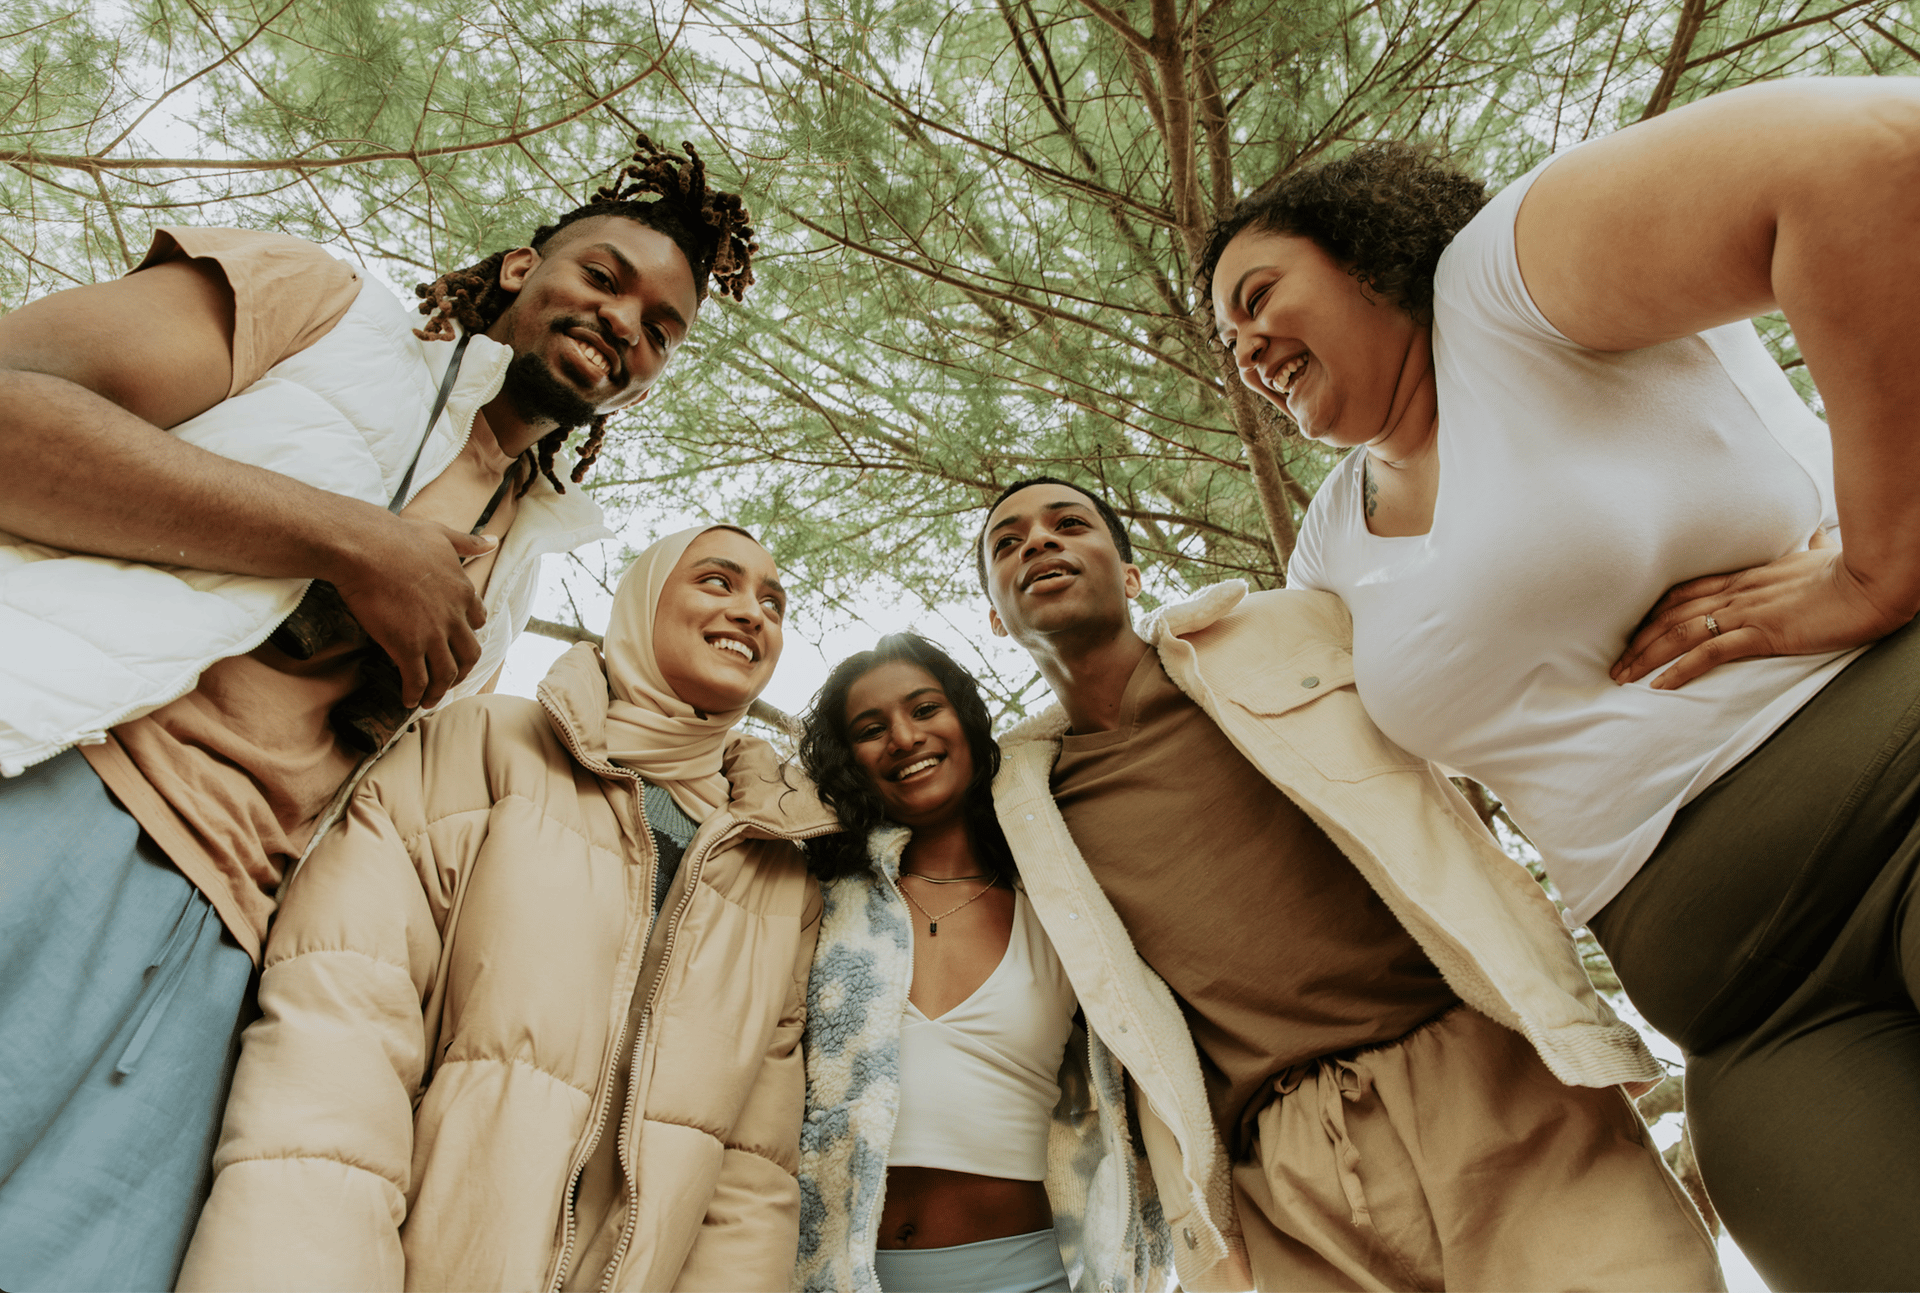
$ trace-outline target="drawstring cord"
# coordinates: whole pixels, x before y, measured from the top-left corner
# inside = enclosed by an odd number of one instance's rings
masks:
[[[1371,1077],[1345,1059],[1325,1058],[1320,1061],[1320,1080],[1317,1084],[1318,1108],[1321,1123],[1333,1147],[1341,1187],[1351,1210],[1352,1224],[1371,1227],[1371,1217],[1363,1186],[1358,1173],[1361,1157],[1349,1136],[1346,1121],[1346,1104],[1359,1102],[1372,1093]]]
[[[147,1002],[133,1036],[114,1068],[115,1079],[122,1079],[133,1075],[143,1054],[163,1019],[185,976],[186,966],[212,912],[210,903],[193,901],[195,894],[184,904],[165,944],[146,972],[150,975],[159,970],[161,979],[147,997]],[[189,926],[189,916],[197,906],[200,917]]]
[[[1309,1076],[1317,1077],[1314,1094],[1316,1114],[1334,1155],[1336,1172],[1354,1227],[1372,1227],[1370,1208],[1358,1170],[1362,1158],[1347,1130],[1346,1105],[1358,1103],[1373,1093],[1373,1078],[1347,1058],[1328,1056],[1291,1066],[1274,1077],[1273,1089],[1281,1100],[1294,1098]]]

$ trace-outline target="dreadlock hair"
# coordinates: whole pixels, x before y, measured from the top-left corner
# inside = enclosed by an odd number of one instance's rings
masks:
[[[622,217],[670,237],[686,258],[693,275],[698,302],[707,299],[709,278],[719,294],[740,301],[754,279],[750,261],[758,249],[750,215],[739,195],[707,188],[704,164],[692,144],[683,142],[684,157],[658,147],[645,132],[637,134],[635,150],[610,183],[597,189],[591,201],[534,230],[528,245],[541,252],[556,234],[578,221],[603,216]],[[421,340],[455,340],[455,323],[468,334],[487,331],[513,303],[517,293],[501,289],[498,276],[508,250],[500,250],[467,268],[449,272],[414,289],[427,323],[414,331]],[[576,427],[563,425],[541,439],[527,454],[559,493],[567,492],[554,471],[554,459]],[[608,414],[593,416],[569,479],[581,483],[600,453]],[[518,492],[524,496],[536,477],[527,470]],[[652,194],[656,201],[638,200]]]
[[[902,660],[922,667],[939,683],[959,721],[972,757],[973,777],[965,791],[967,827],[978,859],[998,877],[1014,876],[1014,858],[993,808],[992,783],[1000,764],[1000,751],[993,736],[991,718],[975,678],[933,642],[910,631],[884,636],[872,650],[857,653],[834,667],[805,717],[798,752],[799,763],[816,786],[820,801],[836,812],[843,831],[804,842],[809,869],[822,880],[863,872],[869,866],[867,843],[871,830],[886,820],[885,808],[871,780],[855,758],[845,712],[853,684],[880,665]]]

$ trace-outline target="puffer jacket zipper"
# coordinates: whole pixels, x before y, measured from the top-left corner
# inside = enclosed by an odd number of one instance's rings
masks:
[[[646,1028],[657,1003],[659,991],[667,976],[679,927],[692,901],[706,859],[724,845],[731,844],[746,834],[747,824],[735,820],[726,831],[710,838],[684,865],[689,865],[681,899],[665,933],[665,945],[642,1011],[633,1047],[632,1071],[636,1076],[642,1071],[640,1063],[646,1035]],[[601,1293],[612,1292],[637,1228],[638,1208],[630,1200],[621,1236],[600,1286]],[[637,1192],[636,1181],[626,1155],[627,1138],[621,1136],[622,1129],[631,1127],[640,1097],[640,1084],[637,1078],[630,1079],[627,1103],[621,1122],[615,1129],[617,1152],[630,1195]],[[792,842],[838,832],[838,823],[773,837]]]
[[[632,1048],[627,1098],[620,1120],[613,1129],[616,1140],[616,1157],[630,1195],[638,1191],[627,1154],[627,1139],[621,1132],[630,1127],[640,1092],[641,1061],[648,1022],[656,1004],[658,991],[670,962],[680,925],[691,903],[706,859],[716,847],[716,838],[711,838],[682,863],[687,872],[679,902],[665,928],[662,952],[640,1014]],[[612,1289],[617,1273],[631,1244],[637,1224],[637,1200],[630,1199],[620,1237],[600,1285],[602,1293]],[[719,839],[729,843],[744,829],[735,822]]]
[[[631,1048],[629,1086],[620,1121],[614,1127],[617,1160],[630,1194],[636,1190],[621,1131],[630,1125],[641,1094],[639,1080],[646,1028],[671,961],[674,944],[707,858],[721,846],[732,843],[746,834],[747,824],[737,820],[702,843],[696,838],[680,865],[687,870],[682,895],[664,929],[665,942],[643,1005]],[[608,1051],[608,1064],[600,1080],[601,1096],[595,1100],[592,1132],[574,1155],[564,1196],[562,1246],[547,1282],[548,1293],[559,1293],[577,1236],[574,1198],[582,1172],[598,1147],[606,1110],[602,1102],[610,1091],[614,1069],[625,1050],[625,1014]],[[645,815],[643,782],[638,774],[585,753],[571,723],[543,693],[538,700],[575,762],[604,780],[631,782],[635,801],[635,814],[650,857],[647,879],[649,896],[656,878],[658,856]],[[633,1239],[639,1212],[630,1201],[620,1240],[609,1262],[600,1288],[610,1291]],[[793,842],[833,833],[840,829],[836,822],[815,828],[771,836]],[[641,948],[650,943],[659,927],[650,911]]]
[[[582,1172],[597,1150],[606,1122],[606,1105],[625,1040],[630,1007],[623,1010],[599,1082],[587,1139],[577,1148],[569,1169],[563,1200],[562,1246],[548,1281],[549,1293],[559,1293],[577,1240],[576,1195]],[[658,852],[645,814],[644,791],[639,775],[588,757],[580,747],[574,728],[543,697],[540,703],[576,762],[606,779],[631,781],[638,838],[643,839],[648,859],[642,893],[649,906],[638,945],[643,966],[645,949],[653,934],[654,918],[650,906],[659,864]],[[627,993],[628,1000],[638,986],[637,981]],[[629,1105],[634,1083],[629,1079]],[[619,1124],[613,1132],[618,1137]]]

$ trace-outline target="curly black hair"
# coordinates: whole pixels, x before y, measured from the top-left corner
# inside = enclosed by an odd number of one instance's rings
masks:
[[[1011,851],[993,808],[992,783],[1000,765],[1000,752],[991,730],[991,718],[975,678],[934,643],[910,631],[884,636],[874,649],[855,654],[835,666],[805,715],[798,753],[800,764],[816,787],[822,802],[838,813],[843,833],[806,841],[809,869],[822,881],[862,872],[870,866],[866,842],[872,829],[887,820],[884,805],[854,756],[846,721],[846,704],[853,684],[877,667],[902,660],[921,666],[936,679],[955,711],[971,753],[975,772],[967,788],[967,823],[977,858],[998,877],[1009,878],[1016,872]]]
[[[1434,274],[1442,251],[1489,199],[1484,183],[1447,162],[1430,146],[1384,141],[1362,146],[1347,155],[1290,172],[1238,203],[1210,229],[1195,278],[1204,299],[1211,300],[1215,271],[1229,242],[1248,228],[1310,238],[1369,290],[1402,308],[1419,323],[1431,323]]]
[[[528,245],[540,252],[563,230],[580,221],[601,216],[623,217],[671,238],[687,260],[694,279],[697,302],[707,299],[709,279],[720,294],[741,301],[746,288],[755,281],[751,261],[758,249],[750,214],[739,195],[707,187],[705,166],[691,143],[682,143],[684,157],[657,146],[644,132],[637,136],[635,151],[621,166],[612,183],[598,187],[591,201],[534,230]],[[508,249],[501,249],[469,267],[440,275],[433,283],[416,285],[420,313],[429,316],[425,326],[414,331],[423,340],[455,340],[455,323],[469,333],[484,332],[507,310],[518,294],[501,288],[498,276]],[[563,494],[566,488],[554,471],[554,458],[575,428],[561,425],[528,451],[539,471]],[[597,458],[603,441],[607,414],[592,417],[569,479],[580,483]],[[536,477],[528,470],[520,490],[523,495]]]

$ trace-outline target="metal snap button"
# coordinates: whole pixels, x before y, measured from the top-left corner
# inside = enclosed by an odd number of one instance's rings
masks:
[[[1317,687],[1320,683],[1320,679],[1316,676],[1308,676],[1302,680],[1301,685],[1305,688],[1311,689]]]

